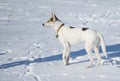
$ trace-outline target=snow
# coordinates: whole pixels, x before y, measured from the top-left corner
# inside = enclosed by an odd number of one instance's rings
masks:
[[[95,81],[120,81],[120,1],[118,0],[0,0],[0,81],[82,81],[82,80],[86,81],[90,80],[90,81],[94,80]],[[62,50],[63,50],[62,46],[59,42],[55,37],[55,32],[50,28],[46,28],[42,26],[42,23],[46,21],[51,15],[52,12],[55,12],[58,17],[65,23],[68,25],[70,25],[78,27],[88,27],[96,30],[101,33],[104,37],[106,44],[107,51],[108,57],[109,58],[105,59],[102,52],[100,51],[102,57],[102,61],[100,66],[95,68],[96,61],[97,61],[94,53],[93,55],[95,59],[95,60],[92,68],[85,69],[87,68],[84,67],[88,64],[89,60],[87,55],[84,49],[84,44],[80,44],[76,45],[71,48],[70,63],[68,66],[64,66],[62,60]]]

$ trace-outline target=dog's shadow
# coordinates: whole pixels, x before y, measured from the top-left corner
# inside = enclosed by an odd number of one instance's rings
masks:
[[[53,61],[62,60],[62,54],[58,54],[56,55],[55,55],[43,58],[39,58],[32,60],[34,61],[25,60],[13,62],[0,65],[0,69],[8,68],[16,66],[24,65],[28,65],[32,63],[37,63],[37,62],[41,63],[42,62],[46,62]],[[111,59],[115,57],[120,57],[120,44],[116,44],[114,45],[110,45],[106,47],[108,55],[108,58]],[[86,54],[86,51],[83,49],[78,51],[72,52],[71,53],[70,57],[74,59],[75,58],[79,56],[82,56]],[[83,61],[77,63],[79,63],[86,62],[90,60],[85,60]],[[120,61],[119,62],[118,60],[117,65],[120,65]],[[100,54],[102,52],[100,47]]]

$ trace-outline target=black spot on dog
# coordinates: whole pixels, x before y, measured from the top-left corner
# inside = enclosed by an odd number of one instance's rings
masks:
[[[70,28],[73,29],[71,28],[76,28],[71,26]]]
[[[89,29],[90,28],[82,28],[83,31],[85,31]]]

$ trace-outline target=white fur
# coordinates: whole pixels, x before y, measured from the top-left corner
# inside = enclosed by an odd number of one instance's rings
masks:
[[[88,66],[86,67],[91,67],[92,61],[93,63],[92,50],[94,50],[98,59],[97,66],[100,65],[101,61],[101,56],[100,56],[98,47],[101,42],[102,49],[104,53],[104,54],[107,58],[106,50],[103,37],[98,33],[95,31],[91,29],[88,29],[84,31],[83,32],[82,28],[70,28],[69,26],[65,26],[65,25],[58,31],[60,32],[57,32],[57,31],[61,24],[64,24],[60,21],[51,22],[53,21],[44,23],[45,26],[52,26],[56,33],[58,33],[58,37],[59,40],[63,46],[64,50],[63,51],[63,61],[65,65],[67,65],[69,61],[70,49],[71,45],[78,44],[76,43],[84,42],[85,44],[85,48],[90,60],[90,62]],[[53,20],[55,17],[54,13],[52,16]]]

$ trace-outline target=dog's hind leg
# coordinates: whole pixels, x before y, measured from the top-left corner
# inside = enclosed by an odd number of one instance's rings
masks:
[[[95,52],[98,60],[96,66],[99,66],[101,62],[101,56],[100,56],[98,47],[97,45],[94,49]]]
[[[69,44],[65,44],[67,45],[64,45],[63,58],[64,65],[68,65],[69,61],[70,48]]]
[[[90,60],[90,61],[87,67],[85,68],[90,68],[93,62],[92,51],[92,50],[91,46],[86,46],[86,51]]]

